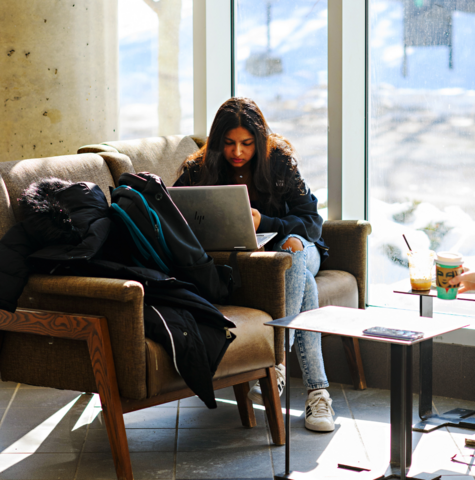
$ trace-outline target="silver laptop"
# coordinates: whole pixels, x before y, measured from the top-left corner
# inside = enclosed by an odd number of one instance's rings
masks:
[[[168,188],[171,198],[181,212],[205,250],[210,251],[245,250],[252,250],[257,249],[264,245],[275,236],[278,232],[257,234],[255,233],[248,193],[246,185],[230,185],[225,186],[175,187]]]

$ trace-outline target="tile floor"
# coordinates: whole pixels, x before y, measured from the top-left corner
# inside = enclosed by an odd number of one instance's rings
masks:
[[[241,427],[232,389],[217,391],[218,410],[208,410],[196,397],[128,414],[125,420],[135,480],[164,479],[168,480],[255,479],[272,479],[274,474],[283,472],[285,448],[272,446],[264,412],[256,409],[258,426],[252,430]],[[96,396],[0,382],[0,480],[112,480],[116,478],[107,437]],[[337,426],[333,433],[318,434],[307,431],[303,426],[304,390],[299,379],[292,379],[291,399],[292,421],[291,469],[301,471],[313,471],[312,478],[355,479],[373,479],[384,470],[389,458],[389,391],[374,389],[355,391],[349,385],[332,384],[330,388]],[[424,472],[447,476],[452,480],[475,477],[462,475],[475,474],[475,468],[450,461],[455,454],[467,456],[474,454],[475,450],[464,446],[466,436],[475,438],[475,431],[452,428],[444,428],[429,434],[413,433],[414,455],[411,476]],[[436,396],[434,406],[441,413],[460,406],[475,409],[475,403]],[[371,471],[358,473],[337,468],[338,462],[357,462],[370,466]],[[414,420],[417,421],[417,397],[414,395]]]

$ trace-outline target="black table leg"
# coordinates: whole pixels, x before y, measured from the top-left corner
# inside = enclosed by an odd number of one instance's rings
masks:
[[[285,474],[289,476],[290,470],[290,427],[291,429],[290,422],[290,357],[289,353],[290,349],[290,340],[289,336],[290,332],[288,328],[285,331],[285,348],[286,370],[286,446],[285,457],[286,455],[285,464]]]
[[[400,479],[406,479],[406,470],[410,467],[412,459],[412,351],[412,346],[407,346],[395,344],[391,344],[391,450],[390,463],[395,469],[400,468]]]
[[[425,420],[433,415],[432,406],[432,369],[433,347],[433,339],[428,339],[428,340],[420,343],[420,357],[419,362],[420,366],[419,375],[419,416],[421,420]]]
[[[290,471],[290,449],[291,443],[290,434],[291,430],[290,421],[290,357],[290,340],[289,335],[290,329],[285,329],[285,352],[286,374],[286,385],[285,389],[286,395],[286,416],[285,420],[286,428],[285,462],[285,472],[282,474],[274,475],[274,480],[303,480],[307,478],[310,480],[315,480],[315,473],[312,471],[308,472]]]
[[[433,297],[432,297],[428,295],[421,295],[419,296],[420,300],[420,316],[424,317],[433,318]]]
[[[290,357],[289,353],[290,349],[290,342],[289,333],[290,331],[287,327],[285,330],[285,353],[286,375],[286,385],[285,389],[286,395],[286,416],[285,420],[286,426],[286,433],[285,456],[285,470],[284,474],[276,475],[274,477],[275,480],[285,480],[291,478],[290,473],[290,403]]]
[[[408,346],[395,344],[391,344],[391,369],[390,424],[391,431],[390,450],[390,466],[385,475],[378,478],[383,479],[395,478],[407,479],[406,473],[412,462],[412,350],[412,346]]]
[[[432,338],[428,340],[420,343],[420,350],[419,399],[419,416],[423,421],[432,415],[432,370],[433,348],[433,343]],[[433,317],[433,297],[424,295],[420,295],[420,316],[431,318]]]
[[[439,475],[433,476],[429,474],[423,473],[415,477],[408,477],[407,474],[412,462],[412,352],[412,345],[407,345],[391,344],[391,370],[390,417],[391,438],[390,455],[390,465],[384,475],[377,478],[377,480],[399,479],[409,480],[424,479],[436,479],[441,477]]]
[[[419,416],[422,421],[414,425],[413,430],[421,432],[428,433],[441,427],[446,426],[456,426],[464,428],[475,429],[475,418],[465,418],[474,414],[475,410],[471,410],[459,408],[446,412],[440,416],[433,413],[432,399],[433,383],[433,340],[430,339],[420,343],[420,365],[419,388]],[[433,297],[426,295],[420,295],[420,317],[433,318]]]

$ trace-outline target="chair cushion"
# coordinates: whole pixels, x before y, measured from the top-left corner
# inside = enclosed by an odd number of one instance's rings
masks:
[[[238,337],[232,342],[222,360],[214,377],[216,379],[224,378],[235,374],[273,366],[275,361],[274,344],[274,332],[272,327],[265,326],[264,323],[273,320],[267,313],[254,309],[232,306],[218,306],[219,310],[227,317],[235,323],[237,327],[231,331]],[[172,360],[162,346],[146,338],[147,362],[147,396],[151,397],[187,387],[175,369]]]
[[[319,272],[315,278],[317,283],[319,299],[319,306],[322,307],[330,305],[354,308],[358,308],[358,287],[356,278],[351,274],[343,271],[335,270],[324,270]]]
[[[16,221],[21,221],[20,209],[17,200],[23,190],[32,183],[47,177],[54,177],[75,182],[93,182],[99,186],[110,204],[109,186],[114,186],[114,181],[106,161],[98,155],[89,152],[89,154],[57,156],[0,163],[0,174],[3,180],[0,191],[3,208],[7,205],[5,187],[8,192],[10,203],[9,207]],[[11,219],[11,213],[1,213],[2,220],[1,225],[8,229]],[[1,230],[0,235],[3,236],[6,231]],[[3,218],[7,215],[7,221]]]
[[[187,157],[199,149],[197,145],[191,137],[180,135],[170,135],[168,136],[147,138],[134,140],[107,142],[106,145],[116,148],[118,152],[127,155],[130,159],[136,172],[149,172],[160,176],[163,180],[166,186],[172,186],[178,175],[178,171],[180,166]]]
[[[7,188],[0,173],[0,237],[2,237],[10,228],[14,226],[16,222],[11,204],[11,202]]]

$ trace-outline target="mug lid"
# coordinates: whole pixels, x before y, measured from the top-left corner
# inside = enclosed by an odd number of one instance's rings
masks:
[[[463,257],[460,253],[452,252],[439,252],[438,254],[437,252],[436,262],[441,264],[452,265],[459,265],[463,263]]]

